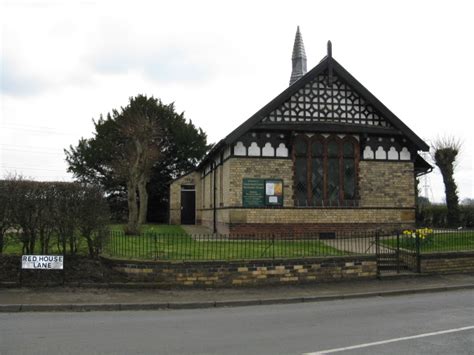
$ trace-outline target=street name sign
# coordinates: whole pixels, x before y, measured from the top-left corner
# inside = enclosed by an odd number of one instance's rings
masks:
[[[22,269],[50,269],[63,270],[63,265],[64,257],[61,255],[22,255]]]

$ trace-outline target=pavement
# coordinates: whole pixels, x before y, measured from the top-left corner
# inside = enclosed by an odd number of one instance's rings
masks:
[[[94,284],[77,287],[68,286],[62,287],[26,288],[0,288],[0,312],[66,311],[102,311],[168,309],[188,309],[244,306],[255,305],[312,302],[369,297],[377,297],[468,289],[474,289],[474,273],[467,274],[433,275],[394,275],[385,277],[380,280],[343,281],[287,286],[250,287],[205,289],[201,288],[171,289],[162,289],[152,284],[128,284],[118,285]]]

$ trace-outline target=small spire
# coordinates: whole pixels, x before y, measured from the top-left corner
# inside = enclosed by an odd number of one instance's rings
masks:
[[[328,67],[328,84],[331,86],[334,80],[333,74],[332,59],[332,44],[330,40],[328,40],[327,45],[327,49]]]
[[[305,51],[302,37],[299,26],[297,26],[292,56],[292,71],[289,84],[291,85],[304,75],[306,74],[307,70],[307,63]]]

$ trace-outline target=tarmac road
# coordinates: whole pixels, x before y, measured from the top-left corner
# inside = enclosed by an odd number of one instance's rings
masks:
[[[336,352],[349,354],[474,354],[474,290],[461,290],[450,292],[366,298],[315,303],[187,310],[138,311],[74,313],[0,313],[0,354],[101,354],[105,353],[128,354],[301,354],[357,346],[361,347]]]

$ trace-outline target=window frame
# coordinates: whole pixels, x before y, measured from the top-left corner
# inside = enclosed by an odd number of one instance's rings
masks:
[[[359,198],[358,178],[359,174],[360,148],[359,141],[353,136],[347,135],[342,138],[334,134],[329,135],[326,137],[320,134],[314,134],[310,137],[305,134],[299,134],[294,137],[292,147],[292,154],[294,178],[294,203],[296,207],[322,207],[357,206]],[[303,158],[303,154],[296,154],[296,145],[300,139],[306,143],[306,205],[298,204],[296,185],[298,180],[296,164],[296,158]],[[344,200],[345,192],[344,187],[345,183],[344,166],[344,159],[347,159],[344,154],[344,144],[347,142],[352,143],[354,150],[354,200]],[[318,201],[313,201],[313,183],[312,179],[313,169],[313,159],[317,159],[313,155],[312,149],[315,142],[321,143],[323,148],[322,155],[317,157],[322,159],[323,173],[322,199]],[[338,197],[336,201],[329,201],[329,164],[328,145],[332,142],[336,142],[338,148],[337,152],[338,172]]]

